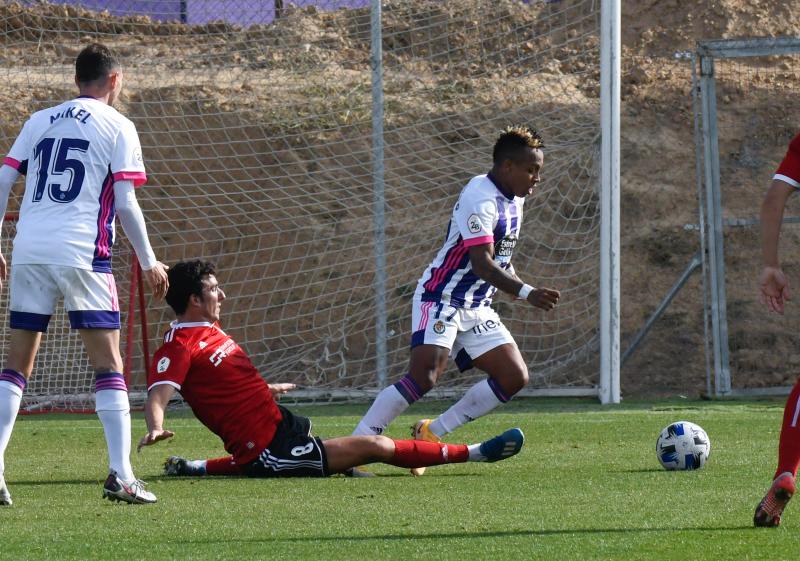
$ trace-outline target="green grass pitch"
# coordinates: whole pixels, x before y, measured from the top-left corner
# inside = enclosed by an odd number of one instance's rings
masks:
[[[478,441],[516,425],[526,432],[526,445],[517,457],[494,464],[463,464],[432,468],[420,479],[392,466],[375,466],[378,477],[368,479],[252,480],[241,478],[168,478],[161,475],[161,462],[169,453],[195,457],[222,455],[221,443],[186,412],[169,412],[167,427],[176,431],[176,438],[133,455],[135,471],[159,497],[158,505],[131,506],[100,500],[107,456],[98,419],[87,415],[48,415],[19,417],[6,458],[6,476],[15,504],[0,509],[0,558],[70,560],[208,559],[433,560],[656,560],[694,559],[731,561],[796,559],[800,548],[800,504],[790,504],[780,529],[753,529],[751,515],[773,472],[783,401],[631,403],[606,408],[587,400],[519,400],[457,431],[448,441]],[[710,461],[697,472],[667,472],[661,469],[653,452],[657,435],[664,426],[676,420],[691,420],[706,429],[712,442]],[[294,407],[314,420],[316,433],[323,437],[348,435],[366,406]],[[445,403],[420,403],[393,424],[390,436],[404,437],[414,420],[443,410]],[[141,414],[134,416],[134,443],[145,430]]]

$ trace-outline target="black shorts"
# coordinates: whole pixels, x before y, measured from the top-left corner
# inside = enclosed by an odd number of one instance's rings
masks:
[[[274,438],[261,453],[257,459],[243,466],[243,471],[250,477],[324,477],[329,475],[326,454],[321,438],[311,436],[311,422],[308,418],[294,414],[287,409],[279,405],[283,418],[277,429]]]

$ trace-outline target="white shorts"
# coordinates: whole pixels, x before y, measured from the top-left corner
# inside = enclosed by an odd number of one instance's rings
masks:
[[[65,309],[68,313],[71,327],[75,329],[120,329],[120,316],[118,298],[114,278],[111,273],[95,272],[62,265],[29,265],[19,264],[11,267],[10,284],[10,328],[45,332],[59,298],[63,297]]]
[[[449,349],[460,371],[464,371],[472,368],[472,360],[501,345],[516,343],[510,333],[502,323],[497,313],[489,305],[471,309],[454,307],[436,302],[423,302],[416,296],[412,302],[412,333],[411,348],[423,344],[435,345]]]

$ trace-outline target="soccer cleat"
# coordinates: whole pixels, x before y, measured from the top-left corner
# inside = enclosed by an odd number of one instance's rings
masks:
[[[154,494],[144,489],[144,482],[136,479],[129,483],[126,483],[119,478],[116,473],[112,471],[106,480],[103,487],[103,498],[107,498],[111,501],[120,501],[132,504],[147,504],[156,503],[157,499]]]
[[[415,424],[412,428],[412,437],[416,440],[421,440],[429,442],[440,443],[442,439],[430,431],[430,425],[432,421],[429,419],[422,419]],[[412,475],[417,476],[422,476],[427,469],[424,467],[419,467],[410,469]]]
[[[170,476],[180,476],[187,475],[186,470],[186,459],[178,456],[170,456],[165,460],[164,467],[164,474]]]
[[[0,505],[9,506],[13,504],[10,493],[5,482],[4,478],[0,476]]]
[[[484,457],[486,462],[494,462],[506,459],[517,454],[521,449],[524,443],[524,435],[520,428],[514,428],[506,431],[500,435],[490,439],[480,444],[479,449],[480,454]]]
[[[170,456],[165,460],[164,467],[164,473],[169,476],[202,476],[206,475],[205,461],[197,460],[190,460],[177,456]]]
[[[789,501],[795,492],[795,477],[789,472],[785,472],[776,477],[769,490],[756,509],[753,522],[756,527],[776,527],[780,525],[782,512]]]
[[[366,466],[355,466],[344,471],[344,475],[347,477],[361,478],[368,477],[376,477],[376,475],[367,469]]]

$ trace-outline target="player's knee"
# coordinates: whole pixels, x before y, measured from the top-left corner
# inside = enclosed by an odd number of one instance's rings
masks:
[[[370,448],[370,455],[377,461],[384,461],[391,458],[394,454],[395,446],[394,441],[388,437],[380,435],[373,436],[369,436]]]
[[[529,383],[529,373],[527,367],[524,365],[517,365],[506,379],[504,390],[510,395],[514,395],[524,388]]]

